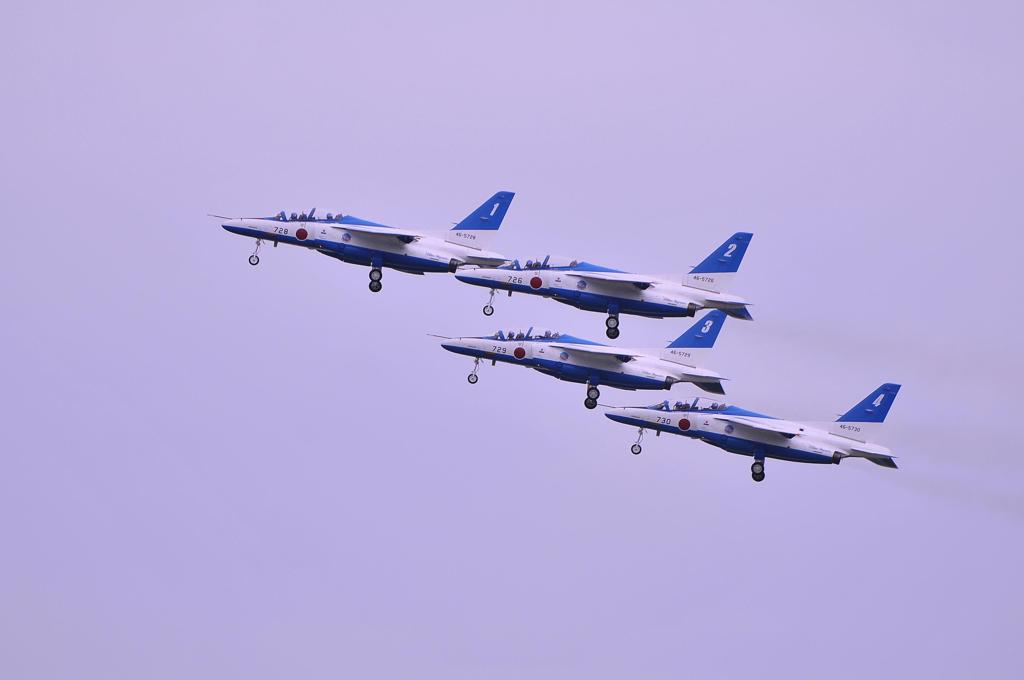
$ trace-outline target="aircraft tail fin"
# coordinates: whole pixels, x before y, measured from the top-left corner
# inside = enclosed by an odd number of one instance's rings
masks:
[[[883,423],[894,400],[900,390],[901,384],[886,383],[879,387],[844,414],[838,418],[836,422]]]
[[[829,424],[829,431],[838,435],[862,441],[867,441],[869,437],[880,429],[902,385],[891,383],[884,383],[842,415],[834,422]],[[884,464],[874,460],[877,464]]]
[[[726,292],[731,286],[734,278],[740,266],[753,235],[748,232],[737,232],[728,239],[685,276],[683,284],[703,290],[715,292]]]
[[[726,311],[718,310],[712,310],[706,314],[666,347],[661,354],[662,359],[692,366],[699,366],[700,360],[712,350],[727,317]]]
[[[480,250],[488,250],[501,225],[515,194],[508,191],[499,191],[452,228],[448,233],[447,242]]]

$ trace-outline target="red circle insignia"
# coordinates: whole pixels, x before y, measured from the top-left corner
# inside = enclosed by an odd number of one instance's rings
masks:
[[[689,420],[684,418],[679,421],[678,425],[681,430],[687,430],[690,428],[691,424]]]
[[[526,350],[522,347],[516,347],[513,352],[513,356],[517,359],[523,359],[526,355]]]
[[[543,283],[542,279],[538,276],[534,276],[530,281],[530,286],[534,289],[538,289],[542,287]]]
[[[305,240],[308,236],[308,231],[304,228],[299,228],[296,232],[296,236],[298,240]]]

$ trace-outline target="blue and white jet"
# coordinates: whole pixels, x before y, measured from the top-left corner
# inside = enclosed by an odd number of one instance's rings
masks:
[[[370,290],[377,293],[381,290],[382,269],[386,267],[411,274],[454,272],[461,266],[494,267],[510,261],[504,255],[488,250],[501,225],[514,196],[514,192],[502,191],[495,194],[443,236],[392,227],[353,216],[327,213],[323,218],[314,217],[315,208],[308,213],[286,215],[283,211],[272,217],[246,218],[229,218],[213,215],[225,221],[221,224],[227,231],[256,239],[256,248],[249,258],[250,265],[259,265],[259,250],[263,241],[301,246],[348,263],[369,266]]]
[[[510,264],[492,268],[467,269],[456,274],[456,278],[464,283],[491,288],[490,298],[482,310],[485,315],[492,316],[494,297],[498,290],[544,296],[583,310],[606,313],[606,335],[613,340],[619,336],[619,314],[628,314],[654,318],[677,317],[692,317],[701,309],[718,309],[736,318],[751,319],[746,300],[727,292],[739,268],[753,235],[745,232],[736,233],[687,274],[671,275],[634,274],[582,261],[553,260],[550,256],[521,265],[518,260]]]
[[[588,409],[596,408],[600,393],[598,386],[606,386],[627,390],[652,390],[669,389],[678,382],[690,382],[711,393],[723,394],[722,377],[716,372],[700,367],[699,363],[712,349],[726,318],[725,312],[714,309],[664,349],[628,349],[610,346],[555,332],[499,332],[487,337],[443,338],[441,345],[445,350],[474,358],[474,367],[467,380],[473,385],[478,381],[477,371],[481,360],[499,361],[531,368],[564,381],[587,384],[585,404]]]
[[[867,441],[882,425],[900,388],[898,384],[885,383],[832,423],[806,423],[783,420],[730,405],[720,401],[699,397],[671,404],[667,401],[647,407],[611,408],[605,415],[613,421],[639,428],[639,435],[630,452],[637,455],[641,453],[641,443],[645,430],[670,433],[700,440],[729,452],[753,457],[751,468],[752,478],[757,482],[764,481],[764,462],[768,458],[805,463],[838,464],[846,458],[863,458],[883,467],[897,468],[889,448]]]

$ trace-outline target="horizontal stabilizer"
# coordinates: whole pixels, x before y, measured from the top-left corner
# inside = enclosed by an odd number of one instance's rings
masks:
[[[843,457],[852,457],[863,458],[877,465],[888,468],[895,469],[899,469],[894,459],[891,455],[861,450],[855,448]]]
[[[703,390],[710,393],[720,395],[725,395],[724,387],[719,379],[715,381],[703,382],[695,382],[694,385]]]

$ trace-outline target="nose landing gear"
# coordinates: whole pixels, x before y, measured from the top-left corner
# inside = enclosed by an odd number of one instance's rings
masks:
[[[644,433],[644,429],[639,427],[639,432],[637,441],[632,445],[630,450],[633,455],[638,455],[642,452],[642,448],[641,443]]]
[[[261,239],[256,239],[256,246],[254,252],[249,256],[248,260],[250,265],[254,266],[259,265],[260,259],[258,255],[262,241]]]
[[[372,292],[376,293],[381,291],[382,287],[381,278],[382,280],[382,269],[375,267],[370,269],[369,275],[370,281],[369,288]]]
[[[606,320],[606,336],[611,339],[616,339],[620,335],[619,326],[619,318],[617,313],[610,313]]]
[[[492,305],[494,297],[496,293],[496,289],[491,289],[489,298],[488,303],[484,306],[482,311],[485,316],[490,316],[494,314],[494,308]]]
[[[475,359],[473,371],[467,376],[467,381],[471,384],[476,384],[479,380],[477,372],[479,365],[480,359]]]

